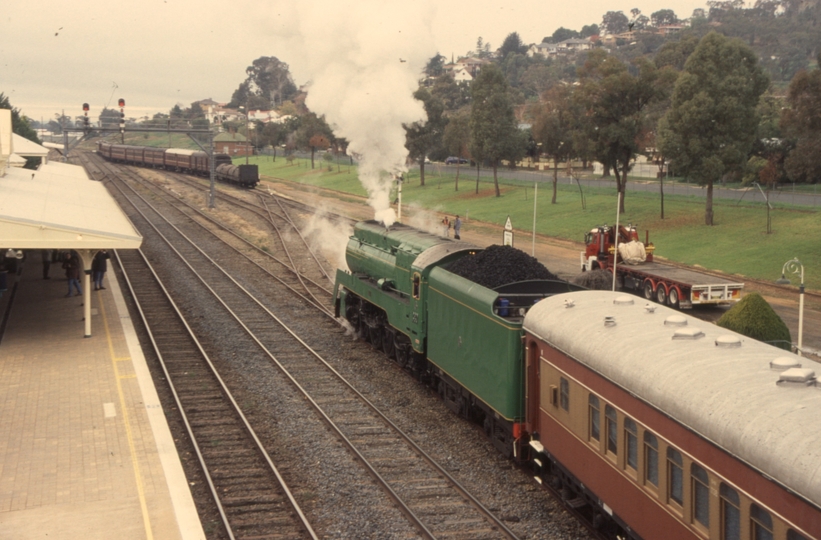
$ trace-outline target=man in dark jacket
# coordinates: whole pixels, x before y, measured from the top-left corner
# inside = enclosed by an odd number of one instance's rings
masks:
[[[92,262],[92,275],[94,283],[94,290],[102,290],[106,288],[102,285],[104,276],[107,269],[107,260],[109,259],[109,255],[106,250],[100,250],[95,256]]]
[[[75,296],[82,295],[79,279],[80,275],[80,265],[79,260],[76,255],[72,253],[64,262],[62,266],[65,269],[68,280],[68,292],[65,297],[71,296],[72,284],[76,290]]]

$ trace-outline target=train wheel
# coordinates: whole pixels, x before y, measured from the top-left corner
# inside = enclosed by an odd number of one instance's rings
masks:
[[[410,344],[401,344],[403,345],[396,344],[396,361],[400,367],[404,368],[408,365],[410,358]]]
[[[654,295],[653,294],[653,287],[652,282],[648,281],[647,279],[644,283],[643,289],[644,293],[644,297],[648,300],[652,300]]]
[[[669,292],[668,299],[669,306],[675,309],[679,309],[679,295],[678,290],[674,287],[672,287]]]
[[[374,348],[378,350],[382,350],[382,345],[384,334],[382,326],[377,325],[369,328],[370,337],[370,341]]]
[[[384,331],[382,342],[382,349],[388,358],[393,359],[396,353],[395,342],[395,331],[386,329]]]
[[[664,284],[659,284],[656,290],[656,299],[659,304],[665,305],[667,301],[667,295],[666,290],[663,285]]]

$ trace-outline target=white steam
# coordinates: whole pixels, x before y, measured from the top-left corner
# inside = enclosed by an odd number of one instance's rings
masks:
[[[352,227],[342,222],[333,222],[327,216],[324,206],[320,206],[302,230],[303,235],[314,253],[319,253],[337,269],[348,270],[345,256],[348,239],[353,233]]]
[[[427,61],[437,53],[431,31],[434,9],[419,2],[393,2],[362,0],[356,2],[318,3],[307,0],[291,4],[289,8],[297,18],[291,24],[278,26],[277,35],[289,40],[287,61],[297,82],[307,82],[308,90],[306,104],[310,110],[325,117],[337,136],[346,138],[349,142],[348,152],[359,159],[359,178],[369,195],[369,203],[374,209],[375,217],[389,226],[397,219],[391,205],[392,173],[405,172],[407,155],[403,125],[426,119],[423,105],[412,97]]]

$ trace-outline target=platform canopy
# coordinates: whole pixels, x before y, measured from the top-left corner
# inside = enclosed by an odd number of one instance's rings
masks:
[[[35,169],[7,168],[4,175],[0,176],[0,247],[16,249],[138,249],[143,239],[102,183],[90,180],[82,167],[52,162]]]

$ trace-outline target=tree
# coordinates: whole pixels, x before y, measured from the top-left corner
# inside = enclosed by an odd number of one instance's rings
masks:
[[[603,17],[601,26],[600,27],[606,34],[613,35],[620,34],[628,31],[629,20],[624,13],[620,11],[616,12],[612,11],[608,11]]]
[[[728,38],[712,31],[704,37],[688,59],[673,92],[671,108],[662,120],[659,129],[661,150],[674,164],[678,172],[692,177],[707,187],[705,224],[713,225],[712,191],[714,182],[730,171],[740,171],[747,158],[755,137],[758,120],[756,109],[760,97],[768,87],[769,81],[751,49],[741,40]]]
[[[580,32],[578,37],[582,38],[586,38],[599,35],[600,31],[598,24],[591,24],[583,26]]]
[[[11,109],[12,132],[36,143],[41,144],[36,132],[31,126],[29,120],[26,116],[20,114],[20,110],[12,106],[8,97],[4,93],[0,92],[0,109]],[[25,168],[34,169],[39,165],[39,159],[35,158],[27,158]]]
[[[312,170],[314,167],[314,162],[315,150],[319,147],[328,147],[334,139],[333,133],[330,127],[325,120],[323,115],[321,118],[312,112],[299,117],[299,124],[294,133],[294,142],[298,147],[311,149],[311,160]]]
[[[662,9],[651,14],[650,19],[652,25],[656,27],[660,27],[660,26],[677,24],[679,20],[677,16],[673,10],[669,9]]]
[[[666,97],[675,78],[675,73],[668,69],[659,70],[649,60],[642,58],[637,60],[634,71],[639,71],[635,76],[621,61],[601,50],[593,50],[580,72],[581,83],[578,94],[580,100],[586,111],[585,122],[588,136],[593,142],[593,152],[597,160],[605,167],[613,170],[616,178],[617,191],[621,196],[620,211],[624,213],[626,180],[635,156],[644,149],[643,143],[646,133],[650,128],[648,119],[649,105]]]
[[[100,113],[99,118],[100,127],[106,128],[113,128],[119,125],[120,117],[120,112],[115,109],[111,109],[104,107]]]
[[[499,68],[493,63],[482,69],[472,84],[472,101],[470,123],[471,138],[470,151],[477,163],[488,161],[493,169],[494,182],[496,197],[500,196],[497,173],[500,162],[505,159],[514,162],[524,154],[524,140],[518,129],[512,102],[510,98],[508,84]]]
[[[545,93],[542,102],[537,108],[532,129],[533,138],[540,146],[541,151],[554,161],[552,204],[556,204],[557,196],[557,177],[558,163],[567,159],[572,155],[573,132],[575,127],[571,87],[567,86],[557,85]]]
[[[436,53],[428,62],[425,68],[425,74],[429,77],[438,77],[444,74],[444,65],[446,58],[440,54]]]
[[[446,75],[437,78],[433,86],[430,90],[431,94],[442,101],[446,111],[454,111],[461,108],[470,102],[470,92],[469,87],[465,82],[457,83],[452,76]]]
[[[517,32],[512,32],[504,40],[499,52],[500,54],[500,58],[505,59],[510,54],[525,54],[527,51],[527,46],[523,44],[522,40]]]
[[[580,37],[578,32],[574,30],[569,29],[562,27],[556,29],[550,38],[546,38],[542,41],[552,43],[559,43],[568,39],[576,38]]]
[[[817,68],[809,72],[801,70],[790,83],[786,100],[788,107],[782,111],[780,127],[795,146],[786,159],[785,166],[789,178],[796,182],[807,182],[816,183],[821,175],[821,68]]]
[[[699,42],[698,38],[692,35],[688,35],[677,41],[669,41],[664,43],[659,50],[654,58],[654,62],[658,68],[668,66],[672,67],[678,70],[683,70],[686,61],[695,49]]]
[[[759,293],[752,292],[744,295],[744,298],[727,311],[715,324],[720,327],[726,328],[753,339],[774,344],[776,346],[787,350],[791,350],[791,337],[789,329],[780,317]]]
[[[247,78],[239,86],[232,96],[229,107],[237,107],[241,105],[254,109],[268,109],[275,108],[287,100],[296,96],[297,90],[290,73],[288,64],[273,56],[269,57],[263,56],[253,61],[251,66],[246,69]]]
[[[470,140],[470,111],[465,108],[451,116],[445,128],[443,139],[443,145],[447,150],[449,154],[461,158],[466,158],[470,155],[468,151]],[[455,183],[455,191],[458,191],[458,186],[460,170],[460,161],[457,160],[456,176]]]
[[[414,98],[422,102],[426,112],[427,120],[423,122],[416,122],[404,126],[406,133],[406,141],[405,145],[409,152],[409,158],[419,162],[421,186],[425,186],[425,159],[432,150],[441,145],[442,138],[447,120],[443,115],[444,107],[441,101],[424,88],[419,88],[414,94]]]

